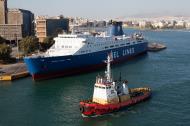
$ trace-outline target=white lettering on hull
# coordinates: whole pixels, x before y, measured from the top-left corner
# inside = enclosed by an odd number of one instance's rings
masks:
[[[133,48],[128,48],[130,49],[126,49],[122,50],[122,56],[131,55],[135,53],[135,49]],[[113,58],[115,59],[120,57],[119,52],[117,51],[113,51],[112,54]]]
[[[114,58],[119,58],[119,52],[118,51],[114,51],[113,54],[113,58],[116,59]]]
[[[135,49],[134,48],[131,48],[123,50],[123,56],[130,55],[134,54],[135,53]]]

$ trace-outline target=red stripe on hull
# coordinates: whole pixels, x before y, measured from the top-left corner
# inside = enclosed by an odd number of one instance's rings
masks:
[[[77,68],[66,70],[59,72],[46,73],[44,74],[45,73],[41,74],[33,74],[32,76],[33,80],[41,80],[53,78],[64,76],[75,75],[82,73],[84,73],[99,69],[99,68],[103,68],[106,64],[102,62],[101,64],[93,65],[94,66],[89,66],[81,68]],[[131,59],[139,55],[141,55],[147,52],[146,50],[145,52],[143,52],[137,55],[129,57],[122,57],[117,59],[113,61],[113,64],[117,64],[121,62],[123,62],[127,60]]]

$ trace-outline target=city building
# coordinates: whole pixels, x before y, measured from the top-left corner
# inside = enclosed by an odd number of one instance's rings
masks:
[[[133,22],[131,21],[126,21],[123,23],[123,27],[133,27]]]
[[[183,20],[181,20],[177,21],[177,23],[175,25],[176,28],[185,28],[186,24],[187,23]]]
[[[21,24],[0,24],[0,36],[1,36],[7,40],[12,41],[21,40],[23,37],[23,33],[24,35],[23,29]]]
[[[173,28],[175,27],[176,21],[174,20],[170,21],[168,21],[168,28],[172,29]]]
[[[44,38],[46,38],[48,36],[57,36],[57,34],[64,31],[64,32],[68,32],[69,30],[69,19],[61,17],[56,17],[52,18],[41,16],[39,17],[37,17],[35,23],[36,21],[36,35],[39,40],[39,42],[43,42]]]
[[[161,29],[165,27],[165,23],[163,21],[160,21],[152,23],[152,26],[155,28],[161,28]]]
[[[7,0],[0,0],[0,24],[6,24],[7,22],[7,11],[8,13],[7,4]]]
[[[139,21],[139,27],[142,28],[151,28],[152,25],[150,21]]]
[[[19,9],[7,9],[7,0],[0,0],[0,35],[1,36],[7,40],[12,41],[19,40],[26,36],[29,36],[34,35],[34,14],[31,12],[27,10]],[[4,16],[3,14],[4,12]]]
[[[139,27],[139,22],[137,21],[132,21],[133,28],[134,27]]]
[[[27,36],[34,35],[34,15],[31,11],[20,9],[8,9],[8,24],[17,24],[22,25],[23,29],[23,36]]]

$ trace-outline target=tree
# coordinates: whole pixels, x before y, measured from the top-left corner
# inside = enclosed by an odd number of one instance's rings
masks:
[[[0,60],[6,60],[10,59],[11,56],[10,55],[12,51],[11,47],[5,44],[0,44]]]
[[[4,38],[0,36],[0,44],[2,44],[6,42],[6,38],[5,40]]]
[[[53,37],[49,36],[50,37],[46,37],[43,41],[44,42],[40,43],[40,46],[42,51],[45,51],[51,47],[55,42],[53,39]]]
[[[38,48],[39,50],[39,43],[37,38],[32,36],[28,36],[24,38],[19,42],[19,47],[21,51],[25,54],[28,54],[33,52],[37,50]]]

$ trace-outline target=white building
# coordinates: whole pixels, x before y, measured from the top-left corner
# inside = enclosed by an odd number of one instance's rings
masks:
[[[189,29],[190,29],[190,22],[187,22],[186,24],[186,28]]]
[[[139,27],[142,28],[150,28],[152,24],[150,21],[139,21]]]
[[[159,22],[155,22],[151,25],[155,28],[164,28],[165,26],[165,22],[160,21]]]
[[[186,24],[184,20],[179,20],[181,21],[177,21],[176,26],[175,24],[176,27],[185,28],[185,26]]]

